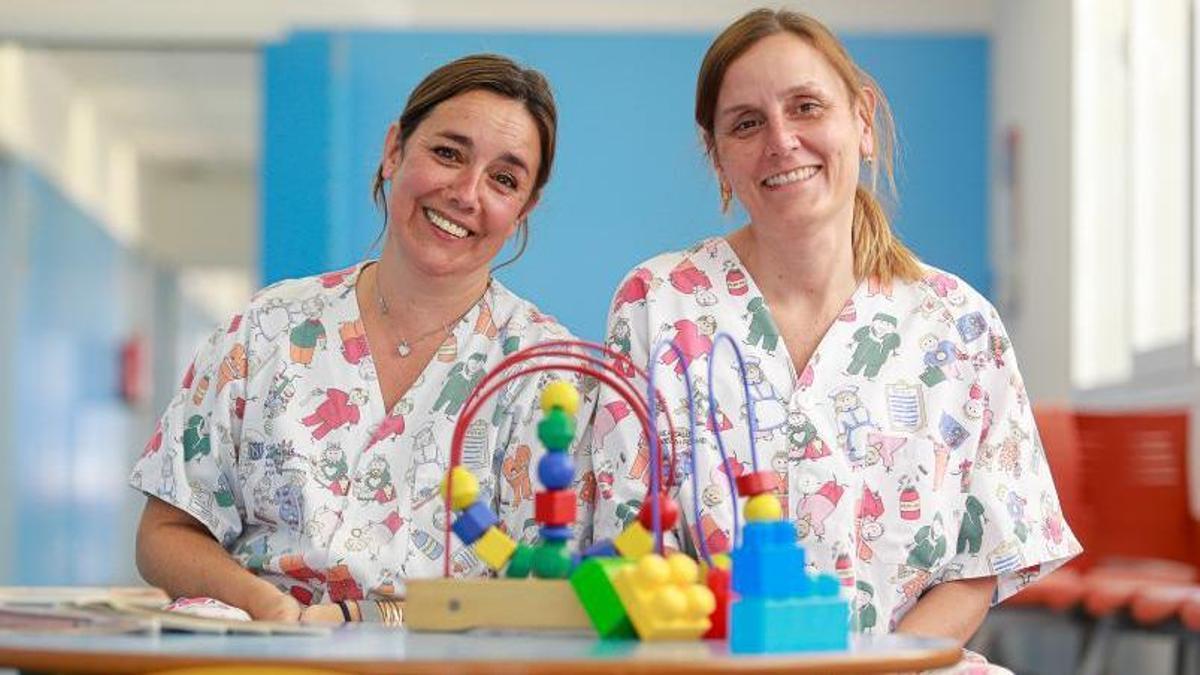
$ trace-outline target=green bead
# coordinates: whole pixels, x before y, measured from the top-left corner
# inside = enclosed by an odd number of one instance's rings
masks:
[[[538,424],[538,437],[547,449],[553,451],[562,451],[567,449],[575,434],[575,419],[560,409],[555,408],[548,412]]]
[[[564,579],[569,577],[572,563],[571,555],[564,542],[547,542],[537,546],[534,554],[533,571],[535,577],[547,579]]]
[[[523,543],[517,545],[516,549],[511,557],[506,570],[506,577],[511,578],[523,578],[528,577],[532,568],[535,556],[535,552],[533,548]]]

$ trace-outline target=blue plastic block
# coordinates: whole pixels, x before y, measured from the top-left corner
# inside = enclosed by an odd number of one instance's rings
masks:
[[[730,650],[734,653],[771,653],[817,651],[846,651],[849,640],[849,606],[845,600],[836,596],[800,598],[783,600],[737,599],[731,605]]]
[[[571,526],[544,526],[540,528],[539,533],[542,540],[548,542],[567,541],[572,538]]]
[[[558,490],[565,489],[571,486],[574,478],[575,467],[570,455],[565,453],[546,453],[539,461],[537,467],[538,479],[546,490]]]
[[[780,599],[807,595],[811,592],[809,579],[805,570],[805,552],[795,541],[794,530],[789,523],[782,521],[748,523],[743,529],[742,544],[732,552],[732,589],[738,596]]]
[[[459,514],[452,526],[453,531],[464,544],[469,545],[473,544],[491,527],[498,524],[498,518],[490,509],[481,502],[477,501]]]
[[[608,539],[604,539],[593,544],[582,552],[582,557],[585,559],[595,557],[617,557],[618,553],[612,541]]]

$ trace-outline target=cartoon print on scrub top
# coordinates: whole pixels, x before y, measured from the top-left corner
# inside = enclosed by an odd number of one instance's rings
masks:
[[[700,539],[716,550],[727,550],[733,535],[727,476],[753,470],[747,439],[749,413],[758,425],[758,470],[775,471],[785,480],[779,491],[813,569],[837,574],[846,587],[858,591],[853,611],[856,629],[873,633],[890,630],[929,585],[945,579],[999,575],[997,598],[1001,600],[1076,554],[1081,548],[1064,522],[1008,339],[993,307],[962,280],[929,267],[923,280],[885,285],[863,280],[805,364],[793,364],[777,333],[763,295],[725,239],[716,238],[641,263],[620,285],[612,303],[606,340],[643,367],[657,339],[678,339],[684,359],[667,350],[660,357],[658,383],[677,424],[686,423],[687,396],[680,376],[686,370],[694,380],[708,380],[708,350],[719,332],[732,336],[742,350],[748,371],[749,401],[745,400],[734,357],[726,345],[713,366],[718,408],[741,413],[719,418],[730,460],[723,466],[716,452],[711,419],[699,424],[696,463],[701,489],[699,523],[689,508],[681,509],[683,525],[668,535],[671,545],[695,547]],[[595,540],[619,535],[630,509],[644,499],[651,461],[636,418],[621,411],[619,398],[602,390],[592,455],[598,487],[592,516]],[[691,485],[684,481],[674,493],[680,504],[691,504]]]
[[[404,578],[441,574],[438,485],[448,462],[448,440],[466,397],[487,370],[503,358],[506,346],[570,338],[562,327],[493,280],[482,301],[461,320],[403,398],[385,412],[354,289],[362,265],[326,275],[282,282],[259,292],[245,312],[217,330],[199,352],[130,477],[131,485],[199,518],[240,563],[305,602],[336,600],[375,593],[403,592]],[[527,466],[536,465],[541,447],[535,427],[515,424],[490,400],[471,424],[466,452],[484,498],[492,502],[503,526],[520,538],[534,507]],[[509,389],[503,403],[517,411],[537,408],[537,378],[525,378]],[[456,556],[454,566],[462,574],[482,574],[485,568],[475,557]],[[579,414],[585,422],[591,411],[586,397]],[[501,485],[496,484],[503,464],[508,470]]]

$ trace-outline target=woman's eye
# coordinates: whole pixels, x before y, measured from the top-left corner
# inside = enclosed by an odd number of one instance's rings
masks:
[[[440,158],[446,160],[450,160],[452,161],[458,159],[459,155],[458,151],[456,149],[445,146],[437,146],[433,148],[434,154]]]
[[[808,115],[815,114],[820,111],[822,106],[819,103],[810,101],[800,103],[796,106],[796,110],[801,114]]]
[[[518,182],[511,174],[505,173],[499,173],[494,176],[494,179],[499,183],[511,190],[516,190],[518,187]]]
[[[742,133],[750,130],[757,126],[757,120],[751,119],[746,119],[737,122],[732,130],[736,133]]]

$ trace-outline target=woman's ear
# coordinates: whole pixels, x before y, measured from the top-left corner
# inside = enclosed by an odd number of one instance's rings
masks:
[[[540,199],[540,191],[533,194],[532,193],[521,211],[517,219],[518,223],[523,220],[526,220],[537,205]]]
[[[401,162],[403,141],[399,122],[395,122],[389,126],[386,136],[380,164],[381,174],[384,180],[391,180]]]
[[[860,158],[874,157],[875,152],[874,129],[875,112],[877,103],[877,96],[872,87],[863,87],[860,94],[856,108],[860,126]]]

